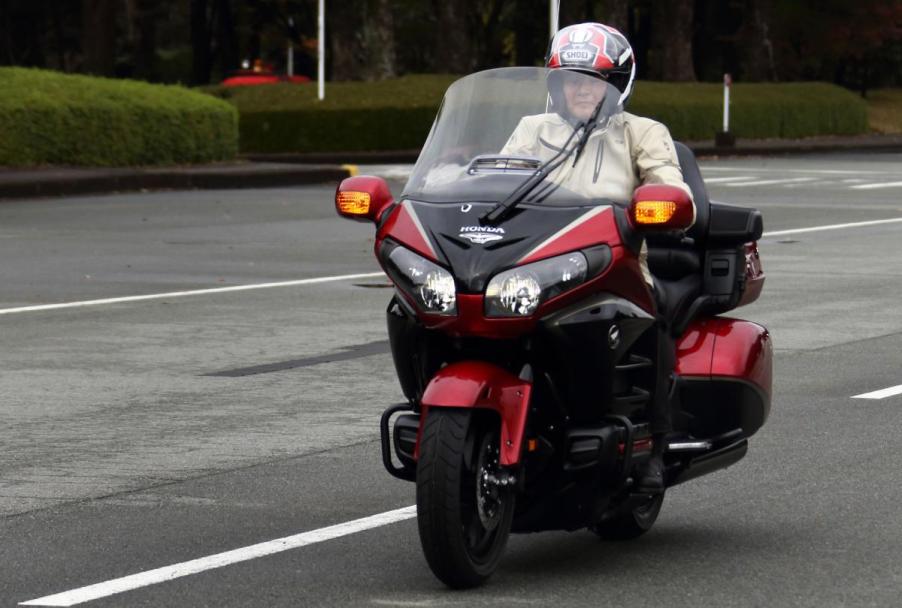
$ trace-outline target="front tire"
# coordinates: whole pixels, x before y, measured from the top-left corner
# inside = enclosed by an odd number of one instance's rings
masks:
[[[651,498],[645,503],[610,519],[605,520],[591,527],[592,531],[605,540],[625,541],[640,537],[651,529],[659,514],[664,500],[664,492]]]
[[[500,435],[497,422],[492,423],[479,412],[446,408],[434,408],[428,412],[420,441],[417,471],[417,510],[420,539],[426,559],[432,571],[443,583],[453,588],[470,588],[482,583],[496,570],[508,538],[514,509],[514,496],[511,488],[488,483],[502,474],[498,466]]]

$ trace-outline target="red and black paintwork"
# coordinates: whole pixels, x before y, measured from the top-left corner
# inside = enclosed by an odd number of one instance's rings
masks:
[[[408,404],[388,409],[382,421],[383,454],[388,471],[399,477],[414,480],[421,422],[431,408],[472,408],[497,417],[502,437],[501,465],[520,472],[514,531],[583,527],[624,498],[632,466],[646,458],[651,447],[644,416],[654,378],[652,361],[656,302],[641,273],[639,258],[641,238],[628,219],[626,209],[616,205],[560,207],[522,205],[502,224],[503,238],[479,244],[464,236],[491,204],[431,203],[406,200],[388,207],[379,220],[374,251],[382,264],[393,247],[405,246],[449,270],[457,283],[457,315],[443,316],[419,311],[413,297],[398,288],[387,312],[393,358]],[[751,322],[710,315],[757,299],[764,277],[755,245],[730,235],[699,254],[710,277],[710,296],[701,291],[678,339],[677,366],[679,395],[674,437],[708,442],[705,450],[667,455],[667,482],[672,485],[736,462],[745,453],[747,439],[765,422],[770,408],[772,350],[767,330]],[[492,276],[507,269],[573,251],[583,251],[589,264],[586,282],[541,304],[533,316],[522,318],[490,318],[484,314],[484,290]],[[397,417],[391,430],[390,416],[405,409],[413,411]],[[402,466],[392,464],[392,451]]]

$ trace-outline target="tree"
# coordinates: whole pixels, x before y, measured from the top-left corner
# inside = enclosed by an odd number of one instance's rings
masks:
[[[606,0],[597,18],[602,22],[619,30],[628,36],[629,26],[629,0]]]
[[[117,4],[112,0],[82,0],[82,33],[83,71],[87,73],[104,76],[112,76],[115,67],[116,33],[116,12]]]
[[[379,80],[395,76],[397,72],[394,37],[394,23],[390,0],[346,0],[342,2],[330,4],[326,15],[330,30],[327,36],[330,52],[332,76],[333,80]]]
[[[697,80],[693,62],[692,46],[693,34],[694,0],[658,0],[652,4],[651,20],[652,38],[648,54],[648,78],[655,80],[680,81],[693,81]]]
[[[811,0],[782,0],[774,5],[776,70],[780,79],[815,79],[830,80],[851,88],[858,88],[864,95],[871,86],[899,84],[902,79],[902,0],[858,0],[854,3],[843,0],[824,0],[816,3]]]
[[[196,85],[209,83],[212,71],[212,56],[210,22],[208,0],[190,0],[190,35],[192,50],[192,83]]]
[[[474,33],[474,23],[472,19],[470,10],[472,3],[468,0],[433,0],[433,7],[436,19],[435,38],[435,60],[437,72],[464,74],[471,72],[476,65],[476,56],[473,37]]]
[[[158,78],[156,55],[156,35],[157,25],[161,12],[161,4],[155,0],[130,0],[126,3],[129,20],[129,41],[132,48],[133,66],[132,76],[142,79],[152,81]]]
[[[543,62],[549,43],[549,26],[547,20],[538,19],[537,15],[548,12],[548,0],[516,0],[512,17],[511,24],[514,34],[514,60],[516,65],[529,66]]]
[[[737,35],[739,45],[738,49],[742,68],[742,77],[746,80],[754,81],[777,80],[776,72],[774,50],[768,16],[769,12],[768,0],[743,0],[742,23]]]

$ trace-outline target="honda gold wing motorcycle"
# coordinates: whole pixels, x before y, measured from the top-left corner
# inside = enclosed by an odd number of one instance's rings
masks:
[[[510,533],[587,528],[605,539],[632,539],[652,528],[665,495],[637,492],[637,471],[654,450],[646,411],[655,386],[656,320],[665,318],[677,344],[677,360],[670,390],[674,429],[663,447],[667,488],[735,464],[746,454],[749,439],[767,420],[771,403],[772,347],[768,331],[759,324],[718,315],[758,299],[765,280],[756,245],[764,226],[757,210],[709,201],[697,163],[687,147],[676,144],[685,181],[692,190],[696,212],[682,189],[661,185],[641,186],[629,202],[587,197],[567,184],[578,157],[603,165],[603,135],[617,126],[620,109],[606,96],[588,119],[575,123],[567,142],[541,142],[535,156],[507,155],[503,149],[523,117],[550,114],[547,68],[503,68],[469,75],[451,85],[402,195],[395,201],[384,179],[360,175],[343,180],[334,201],[339,215],[376,224],[375,255],[396,289],[386,312],[393,361],[406,402],[386,408],[381,420],[382,457],[389,474],[415,483],[419,534],[426,559],[435,576],[452,588],[478,586],[495,571]],[[653,290],[643,279],[639,256],[643,238],[648,242],[648,264],[656,282]]]

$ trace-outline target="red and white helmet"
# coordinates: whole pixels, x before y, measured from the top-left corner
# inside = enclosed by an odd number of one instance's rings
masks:
[[[562,29],[553,37],[546,60],[546,67],[584,72],[607,81],[621,92],[619,105],[624,106],[631,95],[635,73],[635,63],[633,51],[625,36],[614,28],[603,24],[590,22],[568,26]]]

